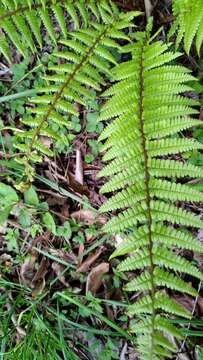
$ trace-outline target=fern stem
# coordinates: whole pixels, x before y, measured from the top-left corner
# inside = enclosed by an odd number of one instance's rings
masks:
[[[144,104],[143,106],[144,98],[144,60],[143,56],[144,52],[144,44],[141,49],[140,73],[140,78],[141,84],[140,82],[139,111],[140,126],[141,138],[141,144],[143,149],[144,161],[144,182],[146,195],[147,217],[148,229],[149,235],[149,246],[148,246],[150,262],[150,278],[151,288],[150,293],[152,304],[152,318],[151,327],[152,325],[151,334],[151,347],[150,358],[153,359],[154,340],[155,320],[155,303],[154,305],[155,297],[154,272],[153,254],[152,225],[152,219],[150,203],[151,199],[149,185],[150,177],[148,165],[148,156],[144,126]]]

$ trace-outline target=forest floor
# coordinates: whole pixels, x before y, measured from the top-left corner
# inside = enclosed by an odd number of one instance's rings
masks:
[[[105,200],[104,196],[98,193],[104,180],[97,179],[97,174],[103,166],[100,150],[100,145],[97,140],[103,125],[95,122],[102,104],[96,98],[88,104],[91,111],[85,111],[80,107],[80,118],[72,117],[72,134],[66,147],[56,143],[54,158],[44,157],[43,163],[37,166],[34,184],[35,192],[28,195],[41,206],[41,212],[49,210],[50,217],[44,219],[46,227],[41,226],[39,211],[32,209],[27,214],[23,206],[25,200],[22,195],[20,206],[20,217],[12,216],[0,229],[0,359],[10,360],[17,359],[56,359],[109,360],[113,359],[126,360],[137,360],[128,331],[128,319],[125,313],[125,308],[131,297],[122,290],[125,277],[116,271],[117,260],[108,260],[116,244],[121,240],[118,236],[114,237],[101,233],[101,226],[107,222],[108,215],[100,215],[97,210]],[[1,96],[19,93],[40,83],[45,68],[50,63],[49,54],[52,50],[48,44],[43,49],[41,61],[35,57],[22,59],[16,54],[15,63],[10,68],[0,59],[0,92]],[[185,341],[179,344],[181,353],[178,358],[182,360],[193,359],[203,359],[203,290],[201,284],[196,284],[199,289],[199,297],[195,300],[186,295],[179,297],[175,295],[177,300],[193,312],[193,320],[189,322],[181,322],[185,332]],[[115,1],[124,10],[134,10],[149,11],[153,14],[155,30],[163,26],[161,37],[165,37],[172,18],[171,1],[151,1],[152,9],[147,8],[147,2],[140,1]],[[14,168],[11,161],[6,163],[13,151],[13,139],[9,130],[4,130],[0,135],[0,159],[5,161],[0,164],[0,180],[13,184],[20,172],[20,168]],[[18,124],[20,117],[24,114],[27,98],[15,97],[12,101],[2,102],[0,107],[1,121],[10,126]],[[203,60],[199,59],[194,51],[189,58],[183,56],[181,60],[183,64],[188,66],[199,79],[203,79]],[[188,155],[189,162],[203,167],[203,153],[197,152]],[[198,262],[199,267],[203,269],[203,254],[197,258],[192,252],[186,252],[185,257]],[[193,135],[203,143],[203,126]],[[199,240],[203,242],[203,231],[198,231]],[[139,29],[144,27],[147,19],[143,19]],[[195,212],[201,213],[202,209],[194,206]]]

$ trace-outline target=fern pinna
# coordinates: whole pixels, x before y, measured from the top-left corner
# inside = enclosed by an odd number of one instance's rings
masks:
[[[203,222],[197,216],[182,208],[176,201],[203,201],[203,194],[177,180],[187,177],[203,177],[203,170],[190,164],[186,164],[179,154],[194,149],[203,149],[203,145],[192,139],[185,138],[182,131],[188,128],[199,125],[199,121],[192,115],[198,112],[193,108],[198,102],[179,94],[191,89],[185,83],[194,79],[185,67],[173,64],[174,60],[181,55],[169,50],[170,45],[164,44],[161,40],[151,44],[147,34],[139,34],[139,42],[125,46],[122,51],[132,53],[132,59],[116,66],[112,72],[113,80],[117,82],[103,94],[109,98],[103,108],[100,117],[101,122],[112,119],[100,136],[100,140],[105,141],[103,146],[104,160],[109,162],[98,176],[111,177],[101,188],[102,193],[115,193],[100,208],[100,212],[119,211],[117,215],[110,219],[104,227],[103,231],[121,235],[124,240],[111,257],[128,254],[128,258],[119,263],[118,272],[135,271],[136,277],[125,286],[125,290],[133,292],[138,291],[144,293],[136,302],[128,307],[128,314],[136,317],[137,321],[131,327],[131,331],[137,334],[137,342],[141,359],[148,360],[170,357],[175,348],[166,334],[181,338],[181,332],[169,321],[175,315],[190,318],[191,314],[168,295],[167,288],[192,295],[197,295],[197,291],[182,279],[181,273],[185,273],[203,280],[203,275],[195,266],[175,251],[175,248],[203,251],[203,247],[185,227],[196,228],[203,227]]]

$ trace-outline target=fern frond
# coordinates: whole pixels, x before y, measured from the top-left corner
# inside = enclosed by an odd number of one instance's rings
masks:
[[[189,55],[193,40],[196,38],[196,48],[199,55],[200,51],[203,40],[203,5],[202,0],[173,0],[173,13],[176,19],[170,31],[169,36],[176,32],[177,34],[177,39],[176,44],[179,45],[183,38],[185,52],[186,51]]]
[[[198,125],[200,121],[190,116],[198,112],[192,106],[198,104],[179,94],[189,87],[185,84],[192,79],[187,69],[181,66],[169,64],[181,54],[170,52],[170,45],[163,44],[160,40],[151,45],[149,37],[146,33],[137,43],[125,48],[130,50],[132,54],[132,59],[115,67],[112,71],[115,84],[103,94],[110,97],[101,111],[100,121],[112,119],[99,137],[103,142],[104,160],[110,161],[101,171],[99,175],[112,177],[102,186],[101,192],[110,192],[119,191],[111,196],[101,208],[101,212],[118,210],[118,214],[107,222],[102,229],[106,232],[120,234],[124,240],[111,256],[130,255],[118,265],[119,272],[130,271],[139,271],[138,275],[127,284],[125,288],[129,291],[140,291],[144,294],[138,301],[129,306],[129,314],[137,316],[139,323],[132,330],[138,334],[138,347],[142,359],[159,359],[165,357],[170,357],[170,352],[174,350],[173,345],[165,338],[164,333],[175,333],[178,337],[178,330],[164,317],[166,313],[190,318],[190,313],[168,296],[165,289],[170,289],[196,296],[197,292],[176,274],[181,274],[185,273],[202,280],[203,275],[194,265],[174,251],[174,247],[202,251],[203,247],[190,232],[173,228],[173,225],[184,227],[202,228],[203,222],[199,217],[180,207],[176,201],[203,201],[202,193],[191,188],[177,179],[187,177],[202,177],[203,171],[198,167],[176,160],[165,159],[166,155],[174,156],[196,148],[202,149],[202,144],[192,139],[181,137],[177,132]]]
[[[56,23],[58,24],[63,38],[67,38],[68,32],[68,24],[72,22],[75,29],[83,28],[88,28],[91,21],[93,21],[96,15],[98,23],[106,12],[106,16],[113,17],[115,12],[118,12],[114,4],[113,6],[109,0],[102,0],[98,3],[91,0],[87,1],[82,0],[75,2],[72,0],[31,0],[27,1],[21,0],[5,0],[0,6],[0,28],[1,32],[0,37],[0,51],[10,63],[11,59],[10,53],[8,50],[10,44],[17,48],[20,53],[25,57],[26,49],[36,53],[35,40],[41,49],[43,43],[41,34],[43,26],[47,33],[47,34],[54,45],[58,43],[58,37],[56,27]],[[7,35],[6,40],[4,34]]]
[[[124,19],[122,13],[117,13],[117,11],[113,14],[109,15],[112,10],[107,1],[103,1],[98,5],[100,14],[102,10],[102,17],[106,13],[109,22],[100,26],[98,31],[91,27],[71,32],[66,39],[60,41],[64,45],[64,49],[55,53],[55,55],[60,61],[57,65],[53,65],[48,68],[48,73],[44,78],[46,81],[47,87],[38,89],[37,95],[30,99],[32,106],[28,106],[28,113],[32,114],[27,122],[27,113],[25,123],[32,127],[32,137],[24,136],[24,139],[28,148],[25,154],[20,154],[28,162],[32,152],[39,155],[42,149],[42,154],[45,154],[44,144],[40,148],[40,136],[44,134],[45,130],[54,122],[68,127],[70,123],[69,119],[70,115],[79,116],[75,103],[86,105],[88,99],[92,97],[91,90],[101,91],[102,86],[105,84],[106,76],[110,74],[110,69],[112,64],[116,65],[116,61],[110,50],[112,45],[111,39],[115,47],[116,42],[109,34],[112,29],[128,28],[128,19],[132,17],[130,13]],[[139,16],[140,12],[133,12],[133,16]],[[45,15],[46,10],[39,10]],[[82,4],[79,8],[82,10]],[[37,105],[34,108],[33,103]],[[61,61],[65,58],[65,62]],[[50,149],[46,150],[50,153]],[[87,15],[83,14],[83,17]]]

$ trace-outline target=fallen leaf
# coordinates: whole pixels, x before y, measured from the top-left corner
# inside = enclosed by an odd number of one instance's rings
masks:
[[[104,262],[93,268],[92,269],[88,275],[87,277],[86,288],[86,295],[89,290],[93,295],[95,295],[102,284],[102,279],[104,274],[109,272],[109,263]]]
[[[67,287],[70,285],[66,282],[65,278],[64,274],[63,276],[62,273],[64,269],[64,266],[56,262],[53,262],[52,264],[52,268],[54,272],[55,272],[57,276],[59,281],[65,286]]]
[[[31,284],[33,289],[35,286],[35,284],[44,278],[48,271],[49,264],[49,260],[47,258],[43,257],[39,266],[39,267],[32,280],[32,283]]]
[[[186,309],[192,313],[194,307],[195,299],[192,297],[188,295],[184,294],[178,295],[180,294],[174,294],[173,297],[174,300],[180,304]],[[196,308],[194,314],[196,314],[196,310],[197,310]]]
[[[81,264],[83,256],[84,250],[85,249],[84,244],[80,244],[79,247],[78,252],[78,256],[80,264]]]
[[[107,221],[107,217],[102,215],[98,215],[97,213],[92,210],[88,209],[83,209],[72,213],[71,216],[73,218],[79,221],[83,221],[90,225],[95,224],[93,223],[97,222],[101,224],[105,224]]]
[[[50,148],[53,143],[52,139],[50,137],[44,136],[40,136],[40,140],[42,143],[44,145],[49,148]]]
[[[197,303],[199,311],[199,315],[202,319],[203,313],[203,297],[199,296],[198,295],[197,302]]]
[[[32,297],[34,298],[42,293],[45,287],[46,283],[45,278],[43,277],[41,278],[36,282],[35,282],[33,291],[32,292]]]
[[[101,248],[98,248],[95,252],[90,254],[84,262],[78,267],[76,271],[79,272],[84,272],[88,271],[89,267],[93,264],[103,251],[104,249],[104,247],[99,247]]]
[[[57,257],[65,261],[72,263],[77,263],[77,258],[71,251],[71,253],[61,249],[47,248],[44,249],[48,252],[49,252],[49,253],[57,258]]]
[[[34,276],[35,272],[35,264],[37,257],[38,257],[36,253],[32,253],[31,255],[28,255],[22,265],[21,264],[20,275],[22,280],[25,285],[32,288],[32,280]]]
[[[203,254],[195,252],[194,253],[194,258],[197,262],[199,266],[200,270],[203,270]],[[198,240],[202,243],[200,244],[203,244],[203,229],[200,229],[197,234],[197,236]]]

